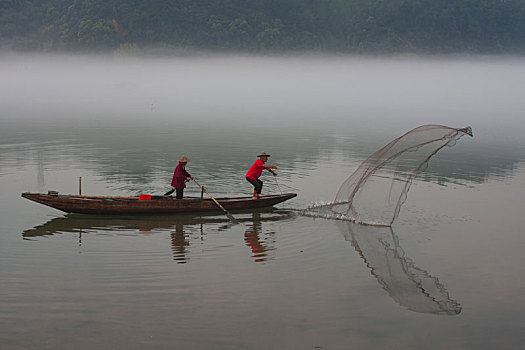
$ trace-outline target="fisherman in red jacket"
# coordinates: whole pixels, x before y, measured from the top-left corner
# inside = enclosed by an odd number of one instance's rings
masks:
[[[175,169],[171,184],[171,186],[175,188],[176,192],[176,199],[183,199],[183,191],[186,185],[186,181],[187,182],[194,178],[187,172],[185,168],[186,164],[190,161],[187,157],[183,155],[180,159],[177,160],[179,163]]]
[[[270,169],[277,169],[277,166],[273,165],[267,165],[266,162],[270,156],[264,152],[256,156],[260,158],[251,166],[246,175],[246,180],[254,186],[254,190],[252,199],[259,199],[262,190],[263,182],[259,178],[261,175],[263,170],[265,169],[271,172],[275,176],[278,174]]]

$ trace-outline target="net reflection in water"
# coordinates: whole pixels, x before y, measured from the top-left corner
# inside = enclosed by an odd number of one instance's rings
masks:
[[[394,301],[412,311],[423,313],[451,315],[458,315],[461,311],[461,307],[457,301],[451,299],[447,291],[437,278],[432,276],[426,271],[420,268],[410,259],[406,257],[397,237],[391,227],[382,227],[367,225],[362,225],[350,222],[340,222],[338,225],[347,241],[349,241],[359,254],[373,275]]]

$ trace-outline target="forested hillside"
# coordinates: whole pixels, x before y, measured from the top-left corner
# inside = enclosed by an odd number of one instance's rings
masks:
[[[436,53],[464,52],[481,53],[514,53],[525,52],[525,0],[148,0],[0,0],[0,44],[3,49],[50,51],[111,51],[126,52],[150,48],[228,50],[253,52],[270,51],[320,51],[384,53],[397,52]]]

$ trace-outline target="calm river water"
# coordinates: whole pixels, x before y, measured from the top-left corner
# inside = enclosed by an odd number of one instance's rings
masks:
[[[341,57],[219,57],[195,58],[35,57],[0,55],[0,273],[0,348],[5,349],[411,349],[524,349],[525,339],[525,131],[523,89],[525,62],[522,58],[386,59]],[[392,228],[365,226],[301,214],[312,204],[332,202],[341,184],[370,154],[410,129],[429,123],[473,128],[474,138],[465,136],[453,147],[444,148],[415,180]],[[95,216],[67,214],[20,198],[20,193],[52,190],[77,194],[79,176],[84,194],[110,195],[161,194],[168,190],[176,160],[182,153],[191,159],[187,169],[215,196],[250,195],[251,189],[243,175],[262,150],[273,155],[268,162],[279,166],[277,179],[263,174],[263,193],[297,192],[299,196],[268,211],[232,213],[243,225],[232,225],[225,216]],[[186,195],[200,195],[199,188],[190,183]]]

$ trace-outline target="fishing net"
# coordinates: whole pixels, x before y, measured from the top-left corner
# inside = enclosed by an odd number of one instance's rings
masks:
[[[350,222],[341,222],[339,226],[346,240],[350,242],[359,254],[373,275],[394,301],[414,312],[447,315],[458,315],[461,311],[461,307],[456,300],[451,299],[445,287],[436,277],[432,276],[425,270],[417,266],[414,261],[406,257],[397,237],[391,227],[382,227],[367,225],[361,225]]]
[[[423,125],[412,130],[397,138],[373,154],[360,165],[356,170],[341,186],[332,205],[331,210],[349,220],[368,224],[390,226],[397,216],[406,196],[414,176],[425,169],[430,158],[445,146],[453,146],[457,140],[466,134],[472,136],[472,129],[468,127],[459,129],[438,125]]]

